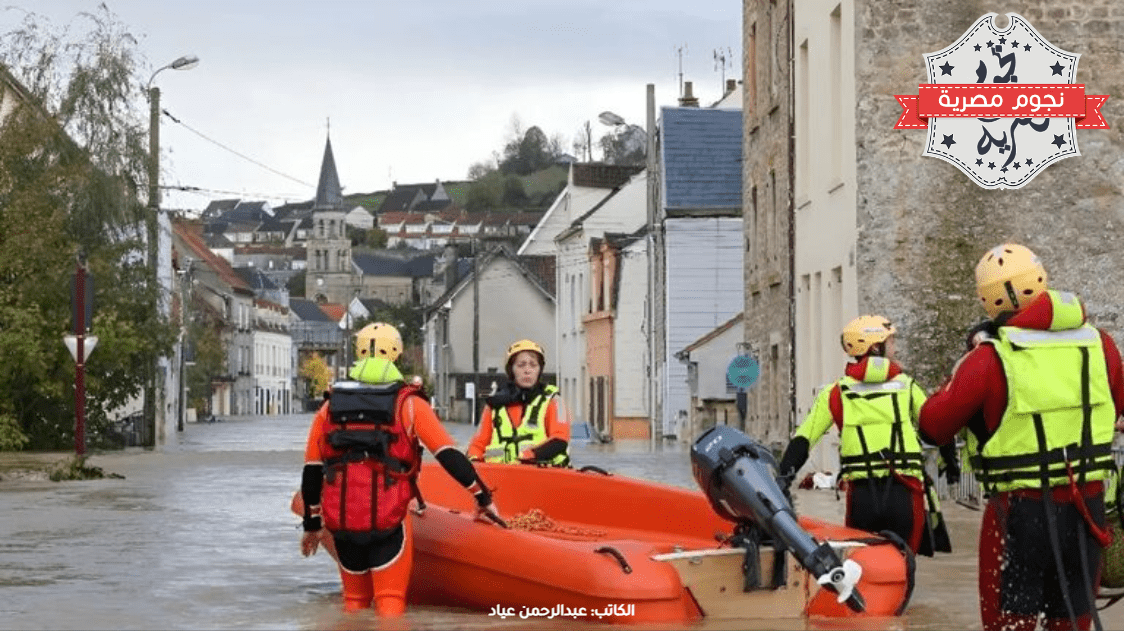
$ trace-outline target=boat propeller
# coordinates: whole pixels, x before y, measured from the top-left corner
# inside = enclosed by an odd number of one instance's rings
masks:
[[[835,592],[840,603],[844,602],[856,612],[865,611],[865,601],[856,587],[862,573],[861,565],[852,560],[843,561],[829,543],[816,541],[807,531],[800,527],[790,502],[777,483],[775,458],[769,450],[738,430],[728,426],[716,426],[703,434],[691,447],[692,473],[717,514],[736,524],[735,533],[744,533],[738,538],[747,548],[747,590],[758,587],[748,572],[757,573],[755,564],[748,561],[751,556],[756,557],[758,543],[770,542],[779,555],[787,549],[819,584]],[[774,588],[784,583],[774,580]]]
[[[837,595],[837,602],[842,603],[846,602],[853,609],[860,612],[865,610],[865,603],[856,588],[862,574],[862,568],[857,562],[848,559],[843,561],[841,566],[835,568],[823,574],[816,579],[819,584],[835,591]]]

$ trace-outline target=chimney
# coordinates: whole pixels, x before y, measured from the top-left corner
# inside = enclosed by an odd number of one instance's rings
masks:
[[[693,83],[687,80],[684,84],[684,93],[679,100],[680,107],[699,107],[699,100],[693,96]]]
[[[458,256],[458,252],[455,245],[446,245],[444,249],[444,284],[446,292],[453,287],[457,280]]]
[[[725,95],[728,95],[737,89],[737,79],[727,79],[726,86]]]

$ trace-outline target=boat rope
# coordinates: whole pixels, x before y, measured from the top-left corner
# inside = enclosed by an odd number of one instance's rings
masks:
[[[608,476],[614,475],[605,470],[601,468],[594,465],[587,465],[580,468],[578,472],[593,472]]]
[[[606,536],[606,531],[593,529],[559,525],[551,519],[540,509],[535,508],[525,513],[515,515],[508,519],[508,525],[509,529],[536,532],[542,532],[584,537],[597,538]]]

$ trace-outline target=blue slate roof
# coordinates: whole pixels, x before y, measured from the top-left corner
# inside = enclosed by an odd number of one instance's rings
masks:
[[[742,202],[742,111],[735,110],[682,107],[664,107],[661,111],[663,181],[665,193],[664,206],[669,209],[731,209],[740,213]]]
[[[254,267],[239,267],[233,269],[255,292],[260,291],[273,291],[279,289],[277,285],[259,269]]]
[[[328,315],[324,313],[314,301],[298,298],[290,298],[290,302],[289,307],[292,314],[302,321],[311,322],[325,322],[332,323],[333,321]]]
[[[415,278],[432,276],[433,272],[434,255],[424,255],[407,258],[393,254],[365,253],[353,253],[352,258],[355,265],[363,274],[375,276],[401,276]]]

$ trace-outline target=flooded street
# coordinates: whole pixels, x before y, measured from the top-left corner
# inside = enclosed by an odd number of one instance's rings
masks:
[[[95,455],[89,462],[126,478],[60,483],[30,480],[0,480],[0,627],[11,629],[351,629],[533,628],[600,629],[606,625],[514,618],[500,621],[483,613],[414,606],[403,620],[387,623],[370,612],[343,614],[335,565],[325,553],[305,560],[298,552],[298,519],[288,511],[289,501],[299,482],[309,414],[276,418],[243,418],[212,424],[189,424],[176,448],[162,452],[130,451]],[[917,587],[906,617],[863,624],[864,629],[979,629],[976,595],[975,548],[980,514],[947,501],[945,508],[957,554],[918,559]],[[686,445],[669,446],[653,452],[646,442],[594,446],[578,440],[572,449],[576,466],[595,465],[614,472],[693,488]],[[797,491],[798,511],[841,522],[843,505],[828,491]],[[808,621],[706,620],[688,629],[818,628]],[[1124,628],[1124,605],[1102,612],[1105,629]],[[472,430],[467,425],[449,424],[450,431],[463,447]],[[852,628],[836,621],[830,628]]]

